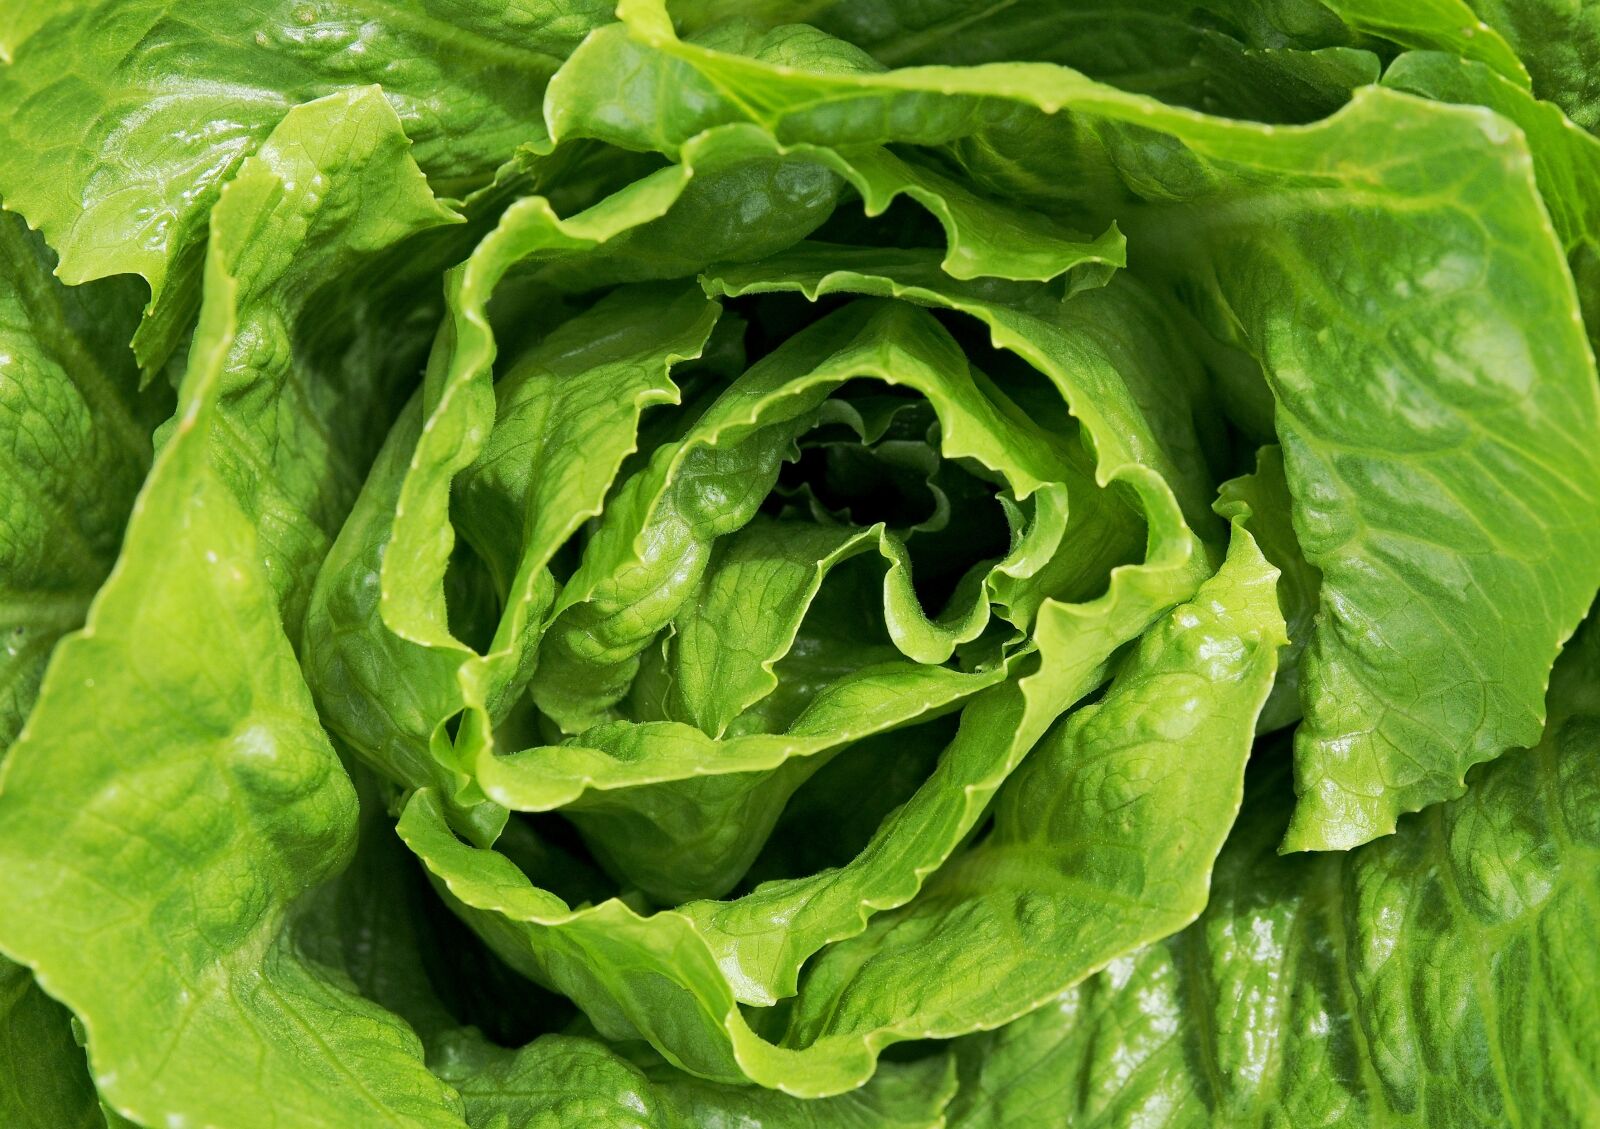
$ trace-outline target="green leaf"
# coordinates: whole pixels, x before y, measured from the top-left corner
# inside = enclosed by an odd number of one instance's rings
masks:
[[[393,375],[361,369],[360,336],[346,345],[346,356],[333,355],[326,337],[343,346],[349,330],[325,328],[328,320],[368,300],[381,316],[388,311],[372,280],[351,285],[341,304],[319,305],[323,283],[373,265],[379,252],[413,235],[460,222],[460,217],[433,198],[408,155],[409,145],[392,111],[378,104],[376,87],[319,101],[316,109],[303,111],[262,159],[228,183],[234,209],[212,224],[206,284],[218,294],[213,319],[198,329],[189,368],[215,364],[223,408],[210,435],[214,461],[258,527],[261,562],[279,602],[290,639],[298,641],[313,578],[362,482],[375,417],[381,421],[393,392]],[[347,192],[361,191],[367,210],[353,222],[327,199],[335,166],[344,166]],[[295,133],[326,122],[339,126],[323,148],[305,153]],[[304,246],[253,228],[247,219],[259,211],[290,231],[303,231]],[[336,141],[361,148],[350,156],[331,147]]]
[[[63,635],[81,626],[93,595],[112,567],[134,496],[151,461],[151,431],[171,402],[162,388],[141,395],[128,341],[138,317],[139,294],[122,280],[69,290],[51,276],[52,257],[18,219],[0,213],[0,478],[8,487],[0,518],[0,760],[23,727],[53,649]],[[0,957],[0,1120],[9,1125],[47,1129],[105,1126],[82,1050],[72,1036],[71,1015],[38,987],[26,969]]]
[[[82,624],[89,602],[116,558],[127,516],[151,458],[151,434],[171,402],[159,389],[141,396],[128,340],[137,319],[138,297],[120,281],[69,290],[51,276],[52,259],[18,219],[0,213],[0,480],[8,484],[0,508],[0,755],[20,731],[56,640]]]
[[[441,194],[458,194],[487,181],[518,145],[542,135],[541,100],[544,82],[589,29],[610,18],[608,4],[593,2],[429,0],[421,4],[369,4],[353,0],[276,0],[242,9],[226,0],[18,0],[0,35],[8,65],[0,68],[0,101],[15,108],[0,123],[0,195],[60,252],[62,278],[75,283],[122,273],[142,274],[152,289],[151,321],[139,331],[140,360],[156,367],[177,344],[198,303],[207,215],[228,178],[296,103],[379,82],[417,146],[417,160]]]
[[[300,958],[286,929],[292,904],[349,860],[356,797],[316,718],[280,616],[317,558],[285,551],[294,532],[310,525],[293,500],[314,504],[314,411],[296,417],[279,398],[291,360],[284,304],[301,277],[449,219],[428,192],[388,103],[369,91],[333,97],[295,110],[226,188],[214,214],[204,314],[180,397],[179,413],[136,504],[123,553],[81,632],[62,644],[27,730],[6,761],[0,807],[0,949],[32,966],[42,987],[74,1010],[86,1029],[95,1084],[110,1103],[139,1123],[203,1120],[242,1126],[297,1123],[457,1125],[455,1096],[425,1072],[417,1039],[403,1023]],[[253,442],[282,428],[300,445],[297,475],[278,479]]]
[[[1495,29],[1481,20],[1465,0],[1324,0],[1328,7],[1359,31],[1380,36],[1406,48],[1447,51],[1460,57],[1484,63],[1512,82],[1526,88],[1532,82],[1523,62]]]
[[[1164,0],[1112,0],[1064,5],[1048,0],[1022,0],[1001,6],[952,0],[929,3],[906,0],[840,0],[806,16],[808,21],[869,51],[887,65],[969,65],[1010,61],[1055,62],[1117,87],[1219,115],[1277,122],[1313,120],[1337,109],[1355,88],[1377,80],[1380,62],[1374,53],[1337,42],[1333,27],[1307,28],[1305,22],[1334,23],[1319,5],[1247,4],[1174,5]],[[688,20],[681,4],[672,8],[681,25]]]
[[[846,527],[758,519],[717,545],[693,606],[678,614],[669,647],[667,716],[693,725],[712,737],[721,738],[733,721],[780,685],[774,667],[788,654],[827,574],[839,563],[872,547],[873,532]]]
[[[1271,445],[1257,451],[1255,472],[1222,483],[1215,508],[1221,516],[1240,521],[1249,529],[1267,560],[1279,570],[1278,601],[1284,615],[1289,642],[1279,656],[1280,670],[1260,720],[1260,731],[1264,733],[1287,727],[1300,719],[1300,662],[1313,627],[1321,582],[1320,572],[1306,561],[1291,524],[1292,501],[1285,478],[1281,450]]]
[[[1581,247],[1600,251],[1600,195],[1592,188],[1600,170],[1600,140],[1578,127],[1554,104],[1537,100],[1529,92],[1481,64],[1433,52],[1410,52],[1397,58],[1384,74],[1384,85],[1437,100],[1485,106],[1513,122],[1526,136],[1536,180],[1556,231],[1570,256]]]
[[[1351,179],[1336,210],[1325,187],[1273,216],[1271,227],[1228,219],[1192,229],[1192,262],[1222,263],[1200,299],[1213,326],[1225,326],[1261,360],[1272,388],[1299,543],[1323,578],[1318,618],[1302,667],[1303,722],[1296,745],[1297,812],[1284,843],[1287,849],[1345,848],[1391,831],[1397,815],[1461,793],[1465,768],[1537,738],[1548,663],[1594,594],[1600,461],[1587,436],[1600,419],[1593,365],[1560,249],[1535,191],[1522,138],[1482,111],[1391,103],[1374,92],[1325,127],[1343,134],[1337,143],[1305,133],[1302,159],[1314,170],[1322,152],[1366,152],[1381,180]],[[1307,270],[1335,231],[1351,246],[1409,246],[1407,260],[1356,258],[1333,285]],[[1360,331],[1361,297],[1386,292],[1381,332]],[[1274,160],[1287,163],[1292,149],[1280,136]],[[1284,295],[1296,293],[1292,332]]]
[[[71,1014],[40,990],[26,969],[0,958],[0,1113],[7,1125],[23,1129],[104,1129],[105,1124],[82,1050],[73,1037]]]
[[[882,147],[855,147],[843,152],[819,145],[782,146],[780,151],[818,164],[845,179],[859,194],[867,217],[882,215],[901,194],[925,208],[943,229],[948,250],[941,266],[953,277],[964,279],[983,277],[1046,281],[1071,272],[1077,285],[1097,285],[1125,262],[1124,240],[1114,224],[1092,241],[1045,215],[980,195],[960,181]],[[651,68],[623,36],[602,36],[564,67],[552,82],[546,111],[553,138],[593,137],[633,149],[658,149],[675,157],[696,130],[673,129],[663,135],[667,122],[638,117],[632,89],[618,86],[610,76],[629,69]],[[808,60],[795,49],[794,28],[787,28],[746,45],[756,59],[779,59],[786,68]],[[730,256],[706,256],[705,263]]]
[[[561,1129],[578,1124],[603,1129],[698,1129],[711,1125],[781,1126],[785,1129],[943,1129],[943,1110],[952,1095],[954,1078],[948,1058],[938,1055],[914,1063],[886,1065],[860,1089],[832,1098],[805,1100],[770,1090],[710,1083],[681,1073],[651,1056],[636,1056],[633,1062],[597,1040],[551,1034],[515,1051],[495,1047],[466,1032],[441,1042],[434,1069],[459,1090],[465,1103],[467,1123],[475,1129]]]
[[[412,787],[431,782],[456,789],[455,777],[442,774],[444,725],[466,708],[503,710],[506,700],[525,685],[553,589],[547,566],[562,542],[599,508],[612,477],[634,443],[638,415],[651,403],[671,402],[678,395],[667,374],[673,361],[698,353],[711,330],[717,309],[690,289],[626,290],[563,327],[518,362],[499,385],[503,426],[485,438],[496,408],[465,365],[446,387],[428,421],[415,400],[397,423],[318,579],[308,624],[306,667],[330,727],[378,770]],[[449,513],[451,469],[476,456],[461,485],[466,531],[479,545],[509,596],[489,653],[481,657],[449,634],[443,577],[450,552],[391,552],[409,486],[412,513]],[[385,603],[398,606],[395,617],[410,616],[412,625],[397,633],[384,615]],[[425,523],[412,526],[414,538],[437,542],[438,532]],[[594,410],[597,403],[628,408],[603,420]],[[417,449],[418,440],[435,433],[445,442]],[[384,586],[384,574],[403,578]]]
[[[1471,0],[1473,9],[1514,48],[1532,78],[1534,94],[1556,104],[1577,126],[1592,132],[1600,122],[1600,101],[1594,89],[1594,62],[1600,51],[1600,10],[1589,0]]]
[[[1594,1040],[1593,938],[1600,915],[1593,877],[1600,853],[1595,801],[1600,788],[1600,634],[1591,623],[1569,646],[1552,679],[1545,736],[1538,746],[1474,770],[1466,796],[1403,818],[1396,835],[1345,854],[1278,858],[1288,792],[1281,759],[1259,766],[1241,822],[1219,860],[1209,907],[1196,925],[1148,949],[1117,960],[1102,974],[1013,1026],[960,1044],[962,1084],[950,1123],[963,1129],[996,1129],[1065,1121],[1086,1127],[1319,1124],[1496,1126],[1510,1124],[1579,1126],[1600,1117],[1600,1056]]]
[[[629,27],[599,30],[568,63],[575,69],[609,51],[655,69],[663,80],[632,107],[667,138],[730,119],[756,121],[786,143],[960,142],[967,169],[991,187],[1018,183],[1021,154],[1056,151],[1065,165],[1054,179],[1028,159],[1026,197],[1069,206],[1112,171],[1120,180],[1106,204],[1141,195],[1149,204],[1126,215],[1133,237],[1164,248],[1162,267],[1216,335],[1259,359],[1273,393],[1299,541],[1323,577],[1321,612],[1305,663],[1306,713],[1296,752],[1300,812],[1285,839],[1287,849],[1345,848],[1390,832],[1399,814],[1460,793],[1466,768],[1536,738],[1547,669],[1600,583],[1600,451],[1589,439],[1600,422],[1600,392],[1572,281],[1535,186],[1523,137],[1488,111],[1428,103],[1369,87],[1332,119],[1297,129],[1206,119],[1092,83],[1069,71],[1021,64],[963,68],[910,68],[885,74],[792,73],[675,39],[657,4],[640,0],[621,6]],[[1403,249],[1403,256],[1328,255],[1330,244]],[[812,261],[825,274],[832,252]]]
[[[1008,1021],[1129,948],[1180,927],[1200,912],[1212,858],[1238,808],[1243,763],[1283,637],[1274,595],[1275,574],[1241,531],[1222,572],[1140,643],[1101,702],[1077,713],[1032,755],[1026,779],[1001,797],[996,829],[987,844],[947,865],[913,904],[866,921],[854,901],[842,903],[865,931],[824,951],[799,989],[781,1045],[764,1041],[745,1019],[716,953],[682,913],[641,917],[618,900],[576,910],[534,885],[502,854],[466,845],[447,831],[437,801],[424,790],[410,801],[399,828],[457,909],[507,962],[572,997],[608,1038],[645,1037],[672,1062],[709,1078],[731,1082],[747,1079],[813,1097],[844,1092],[871,1076],[878,1048],[892,1041],[953,1035]],[[970,707],[963,724],[1015,732],[1019,702],[1015,690],[982,698],[995,712]],[[1178,743],[1214,750],[1203,766],[1175,759]],[[1194,812],[1191,833],[1171,833],[1177,810]],[[935,986],[927,981],[929,966],[950,970]],[[1043,900],[1030,889],[1053,881]],[[903,835],[882,840],[897,851]],[[874,866],[869,847],[862,870]]]

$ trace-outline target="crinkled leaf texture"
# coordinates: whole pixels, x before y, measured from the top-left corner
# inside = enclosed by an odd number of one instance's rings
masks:
[[[1600,177],[1588,8],[1533,0],[827,1],[361,0],[17,0],[0,20],[0,829],[0,1125],[67,1127],[890,1127],[1160,1124],[1584,1125],[1597,1120],[1595,747],[1600,630],[1578,627],[1600,584]]]
[[[279,328],[305,290],[299,276],[337,265],[327,261],[451,219],[427,191],[390,107],[368,90],[299,107],[229,185],[212,218],[207,300],[175,418],[133,512],[123,553],[81,632],[61,646],[24,733],[5,760],[0,818],[0,876],[8,909],[0,923],[0,949],[32,966],[42,987],[74,1009],[86,1031],[96,1085],[117,1110],[142,1123],[194,1118],[222,1124],[343,1123],[455,1124],[456,1097],[424,1069],[416,1038],[404,1024],[299,957],[284,927],[294,901],[341,866],[352,845],[355,796],[316,717],[280,616],[290,588],[274,588],[271,552],[298,548],[299,530],[259,529],[252,519],[293,498],[289,513],[303,523],[314,499],[294,490],[321,486],[305,463],[295,483],[262,472],[255,446],[316,417],[289,418],[269,382],[290,362],[286,339],[247,330],[263,319]],[[295,253],[321,236],[324,261]],[[229,381],[248,349],[249,380]],[[266,227],[289,238],[239,240]]]
[[[1394,836],[1351,852],[1310,858],[1276,856],[1287,786],[1281,758],[1258,765],[1240,824],[1220,858],[1208,908],[1196,924],[1162,943],[1113,962],[1106,972],[1004,1031],[977,1037],[962,1047],[963,1084],[951,1120],[955,1126],[1161,1126],[1346,1124],[1486,1126],[1512,1124],[1587,1125],[1600,1115],[1592,945],[1600,916],[1595,875],[1600,858],[1600,695],[1600,633],[1591,622],[1568,647],[1551,682],[1547,733],[1539,745],[1473,771],[1466,796],[1405,818]]]
[[[199,298],[208,216],[221,188],[292,107],[338,90],[379,82],[416,146],[416,158],[441,194],[457,194],[488,181],[513,148],[538,135],[542,86],[568,50],[608,15],[606,5],[580,0],[561,4],[443,0],[421,4],[315,3],[284,0],[242,8],[225,0],[116,0],[106,3],[17,0],[0,19],[0,100],[13,109],[0,119],[0,197],[42,231],[62,257],[61,275],[71,283],[131,272],[145,277],[152,291],[151,320],[136,339],[143,363],[159,365],[178,344]]]
[[[1331,119],[1301,128],[1258,127],[1170,109],[1056,69],[1019,64],[856,73],[806,72],[677,40],[657,2],[623,4],[627,28],[601,28],[575,54],[552,85],[551,130],[668,147],[717,122],[755,120],[787,143],[874,144],[892,139],[951,144],[974,178],[1046,208],[1079,200],[1108,172],[1151,206],[1128,212],[1137,237],[1164,249],[1163,269],[1217,336],[1255,356],[1272,394],[1301,547],[1322,574],[1319,611],[1304,665],[1306,718],[1296,742],[1298,813],[1285,838],[1290,849],[1345,848],[1391,831],[1396,815],[1460,793],[1466,768],[1537,737],[1544,684],[1553,656],[1588,604],[1600,573],[1600,448],[1590,440],[1600,422],[1600,392],[1569,275],[1536,186],[1524,136],[1501,117],[1481,109],[1423,103],[1367,88]],[[603,74],[640,75],[624,89],[650,93],[627,102],[602,92]],[[1024,153],[1059,153],[1059,187],[1043,181]],[[826,274],[827,253],[806,263]]]

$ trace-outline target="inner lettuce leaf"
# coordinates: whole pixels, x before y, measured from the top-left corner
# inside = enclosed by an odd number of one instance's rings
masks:
[[[747,1079],[801,1094],[837,1094],[870,1077],[875,1052],[887,1043],[997,1025],[1033,1008],[1052,986],[1095,970],[1110,954],[1172,930],[1198,912],[1212,857],[1236,810],[1243,766],[1283,628],[1273,598],[1275,574],[1242,532],[1221,572],[1150,634],[1120,668],[1102,701],[1055,730],[1027,764],[1044,766],[999,798],[994,829],[983,845],[940,871],[927,892],[904,910],[875,919],[854,941],[835,945],[805,979],[778,1043],[752,1030],[712,952],[693,932],[693,919],[672,912],[643,916],[618,899],[572,910],[555,895],[535,888],[504,854],[469,846],[449,834],[437,803],[420,791],[401,820],[400,833],[424,861],[441,887],[506,962],[579,1001],[601,1032],[613,1038],[645,1037],[671,1061],[714,1079]],[[1216,790],[1193,829],[1152,839],[1145,821],[1165,823],[1171,806],[1195,789]],[[1004,696],[979,699],[963,716],[963,730],[997,716],[1015,725]],[[1096,903],[1123,907],[1114,917],[1100,912],[1090,922],[1072,912],[1075,901],[1052,893],[1052,883]],[[983,961],[1001,980],[959,974],[959,967],[947,963],[957,951]],[[1155,860],[1128,866],[1129,852],[1170,850],[1181,867]],[[1204,768],[1180,760],[1178,749],[1197,746],[1206,750]],[[958,974],[931,985],[924,974],[928,967],[955,967]],[[1158,872],[1172,885],[1145,891],[1141,875]],[[1186,688],[1174,699],[1153,689],[1165,681]],[[1011,938],[995,931],[1003,921],[1020,932]]]
[[[619,8],[625,25],[597,30],[552,83],[551,133],[665,146],[725,120],[755,121],[784,142],[860,146],[890,139],[947,147],[982,185],[1015,191],[1035,207],[1116,206],[1089,193],[1109,176],[1130,230],[1164,252],[1161,268],[1215,335],[1256,358],[1273,396],[1300,541],[1323,578],[1318,622],[1306,653],[1306,719],[1296,739],[1298,813],[1285,838],[1290,849],[1344,849],[1391,831],[1398,814],[1461,793],[1465,768],[1537,737],[1544,683],[1556,650],[1586,608],[1598,580],[1600,456],[1588,438],[1600,417],[1600,390],[1579,317],[1555,318],[1548,334],[1521,333],[1544,309],[1574,309],[1575,292],[1538,195],[1523,134],[1486,110],[1412,101],[1381,88],[1364,88],[1333,118],[1297,129],[1207,119],[1091,82],[1069,71],[1026,64],[815,72],[677,39],[660,3],[637,0]],[[1407,247],[1410,231],[1429,233],[1417,258],[1328,257],[1329,245]],[[1473,630],[1533,595],[1557,617],[1501,616],[1493,648]],[[649,97],[607,98],[601,74],[630,73]],[[1373,334],[1337,331],[1371,320],[1360,302],[1385,294],[1385,320]],[[1041,184],[1023,153],[1052,152],[1060,179]],[[773,31],[767,48],[801,57],[816,45]],[[1265,182],[1278,190],[1271,207],[1252,207]],[[1495,553],[1471,554],[1488,527]]]
[[[23,0],[0,13],[0,765],[0,1125],[97,1128],[433,1126],[463,1129],[1293,1124],[1585,1125],[1600,1118],[1592,824],[1600,532],[1600,197],[1584,11],[1506,0],[1096,2],[591,0],[273,0],[244,11],[210,0]]]

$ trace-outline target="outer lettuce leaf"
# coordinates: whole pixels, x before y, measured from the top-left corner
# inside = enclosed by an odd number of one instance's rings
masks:
[[[205,309],[173,428],[133,511],[125,550],[80,633],[61,645],[26,731],[7,759],[0,798],[0,949],[32,965],[43,988],[75,1010],[87,1033],[95,1084],[119,1112],[145,1124],[190,1119],[229,1124],[457,1124],[455,1096],[424,1071],[415,1035],[398,1020],[300,959],[284,926],[292,903],[348,861],[356,800],[313,710],[280,617],[305,580],[283,575],[316,559],[279,554],[323,495],[308,431],[318,416],[286,412],[278,393],[292,356],[287,335],[310,279],[329,274],[405,235],[452,219],[429,194],[392,110],[374,91],[332,97],[295,110],[224,191],[214,216]],[[277,479],[253,441],[274,434],[300,445],[300,476]]]
[[[62,278],[75,283],[122,273],[142,274],[152,290],[151,321],[139,332],[138,351],[146,366],[158,364],[175,346],[198,301],[206,218],[223,183],[295,103],[379,81],[417,147],[415,156],[440,193],[456,194],[485,182],[518,145],[539,136],[543,83],[590,28],[610,18],[608,5],[590,0],[430,0],[422,4],[310,3],[282,0],[242,8],[225,0],[15,0],[0,19],[0,101],[14,108],[0,120],[0,195],[60,252]]]
[[[82,1049],[73,1038],[70,1013],[37,987],[27,969],[0,958],[0,1116],[15,1129],[104,1129],[105,1123]]]
[[[886,1064],[862,1087],[829,1099],[798,1099],[774,1090],[718,1084],[694,1078],[647,1056],[634,1063],[596,1039],[549,1035],[515,1051],[495,1047],[467,1032],[444,1039],[435,1053],[435,1070],[461,1092],[471,1129],[559,1129],[579,1125],[601,1129],[702,1129],[707,1126],[771,1126],[786,1129],[944,1129],[944,1108],[953,1094],[955,1079],[951,1061],[943,1054],[908,1064]]]
[[[1366,185],[1352,183],[1347,212],[1350,246],[1387,245],[1422,226],[1431,235],[1414,266],[1358,259],[1370,277],[1358,283],[1342,270],[1341,293],[1370,293],[1382,285],[1395,295],[1382,336],[1340,329],[1362,315],[1339,291],[1313,286],[1305,270],[1316,245],[1328,240],[1329,213],[1277,214],[1269,236],[1225,221],[1200,229],[1206,256],[1221,266],[1209,293],[1213,326],[1234,325],[1263,362],[1278,402],[1277,425],[1305,558],[1322,572],[1321,605],[1301,673],[1306,719],[1296,739],[1296,782],[1301,801],[1284,842],[1289,849],[1348,847],[1393,829],[1395,815],[1462,792],[1465,768],[1537,738],[1544,672],[1594,590],[1600,460],[1591,441],[1600,403],[1575,297],[1543,208],[1530,190],[1526,151],[1466,173],[1451,133],[1486,130],[1502,152],[1522,150],[1521,138],[1483,114],[1456,120],[1443,108],[1419,115],[1406,163],[1395,167],[1396,191],[1387,214]],[[1436,169],[1438,201],[1426,222],[1410,203],[1422,190],[1412,176]],[[1424,131],[1435,132],[1452,166],[1425,156]],[[1280,299],[1292,285],[1301,293],[1290,331]],[[1549,330],[1550,309],[1571,311]],[[1379,146],[1377,103],[1367,103]],[[1363,98],[1343,118],[1355,125]]]
[[[1101,0],[1097,3],[1060,4],[1050,0],[1021,0],[1001,6],[964,0],[841,0],[806,15],[807,21],[862,47],[886,65],[964,65],[1021,61],[1058,63],[1102,82],[1214,114],[1271,122],[1308,121],[1336,110],[1355,88],[1377,80],[1380,60],[1373,52],[1346,43],[1340,24],[1317,3],[1174,4],[1163,0]],[[673,4],[673,13],[682,24],[698,6]]]
[[[1548,728],[1540,745],[1474,771],[1466,796],[1403,819],[1395,836],[1342,855],[1277,858],[1288,784],[1276,762],[1260,766],[1240,824],[1219,860],[1209,907],[1196,925],[1151,948],[1115,961],[1105,973],[1016,1024],[962,1044],[962,1081],[951,1124],[969,1129],[1047,1125],[1260,1126],[1315,1124],[1497,1126],[1509,1124],[1584,1126],[1600,1115],[1600,1044],[1596,1044],[1593,942],[1600,916],[1594,873],[1600,858],[1596,800],[1600,786],[1600,633],[1591,622],[1570,645],[1551,681]]]
[[[1600,452],[1590,440],[1600,422],[1600,389],[1559,245],[1536,192],[1524,139],[1502,119],[1480,109],[1444,106],[1368,88],[1332,119],[1302,128],[1265,127],[1201,117],[1092,83],[1069,71],[1018,64],[854,74],[791,71],[677,40],[659,5],[642,0],[622,5],[628,28],[602,28],[575,53],[553,88],[565,96],[602,62],[659,77],[604,119],[612,137],[646,121],[661,146],[728,119],[757,121],[787,143],[951,142],[980,180],[1018,186],[1024,154],[1055,151],[1065,163],[1058,181],[1029,159],[1026,196],[1078,204],[1108,170],[1151,207],[1127,213],[1138,239],[1167,248],[1166,268],[1215,333],[1258,357],[1274,395],[1296,527],[1308,560],[1323,572],[1322,605],[1305,666],[1306,717],[1296,747],[1299,810],[1285,841],[1290,849],[1345,848],[1391,831],[1398,814],[1460,793],[1465,768],[1536,738],[1548,666],[1600,581]],[[1405,249],[1408,257],[1329,253],[1372,245]],[[1390,328],[1378,335],[1366,328],[1379,315]],[[1486,529],[1497,551],[1482,554]]]
[[[123,281],[70,290],[51,277],[52,259],[16,218],[0,214],[0,479],[6,483],[0,510],[0,755],[16,736],[33,701],[48,657],[58,638],[81,625],[91,598],[115,560],[128,512],[150,462],[152,430],[168,409],[168,398],[158,390],[142,396],[127,340],[137,319],[138,297]]]
[[[1600,125],[1600,100],[1595,87],[1596,61],[1600,56],[1600,9],[1590,0],[1472,0],[1472,7],[1513,46],[1531,75],[1535,94],[1556,104],[1578,126],[1592,132]]]
[[[18,219],[0,214],[0,480],[6,484],[0,514],[0,761],[22,728],[52,651],[62,635],[81,626],[93,594],[112,567],[134,497],[151,460],[151,431],[170,401],[160,388],[141,395],[128,339],[137,321],[140,294],[123,280],[70,290],[51,277],[52,259]],[[0,1122],[21,1127],[103,1126],[81,1047],[73,1040],[68,1013],[39,989],[25,969],[0,958],[0,1057]]]
[[[1600,140],[1576,126],[1555,104],[1535,99],[1530,93],[1481,64],[1436,52],[1413,52],[1402,55],[1385,71],[1384,85],[1437,100],[1485,106],[1513,122],[1525,135],[1533,162],[1536,180],[1553,224],[1570,257],[1582,249],[1593,254],[1600,251],[1600,195],[1593,186],[1600,169]]]
[[[1481,65],[1440,53],[1415,51],[1398,57],[1385,74],[1384,84],[1434,99],[1485,106],[1515,123],[1527,138],[1537,183],[1554,227],[1566,250],[1592,348],[1597,340],[1597,317],[1600,313],[1600,194],[1594,187],[1600,177],[1600,140],[1575,124],[1556,105],[1535,99],[1529,92]]]

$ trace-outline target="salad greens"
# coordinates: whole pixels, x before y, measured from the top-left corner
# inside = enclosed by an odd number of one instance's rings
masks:
[[[1584,621],[1600,581],[1600,98],[1591,90],[1600,8],[1524,0],[1120,0],[1092,5],[891,0],[416,0],[15,0],[0,18],[0,1124],[27,1127],[939,1127],[1270,1125],[1584,1126],[1600,1121],[1600,630]]]

